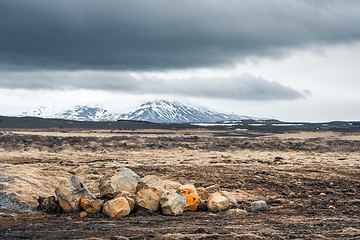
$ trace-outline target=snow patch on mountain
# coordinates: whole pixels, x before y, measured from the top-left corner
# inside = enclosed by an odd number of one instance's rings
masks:
[[[110,113],[109,111],[99,107],[94,107],[82,106],[78,105],[74,107],[56,112],[50,108],[41,107],[32,111],[28,112],[24,112],[19,115],[23,117],[25,116],[29,116],[45,118],[58,119],[72,120],[81,121],[118,121],[120,114]]]

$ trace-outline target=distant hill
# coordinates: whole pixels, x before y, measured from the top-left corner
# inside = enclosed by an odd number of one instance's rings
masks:
[[[247,120],[225,121],[213,123],[155,123],[142,121],[128,120],[120,120],[113,122],[89,121],[78,121],[58,119],[47,119],[35,117],[12,117],[0,116],[0,129],[97,129],[120,130],[152,129],[175,130],[185,129],[204,128],[215,130],[228,130],[231,134],[229,135],[225,132],[220,132],[216,135],[223,134],[230,137],[249,135],[252,136],[252,132],[265,132],[278,133],[302,131],[325,131],[348,132],[360,132],[360,122],[345,122],[339,121],[335,122],[321,123],[291,122],[283,122],[276,120]],[[141,134],[141,132],[135,132],[131,131],[130,133]],[[1,130],[0,132],[0,137],[4,134]]]

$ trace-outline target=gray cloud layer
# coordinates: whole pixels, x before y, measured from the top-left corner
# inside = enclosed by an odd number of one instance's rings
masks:
[[[280,84],[247,74],[224,78],[201,78],[173,79],[164,79],[157,77],[151,77],[142,75],[123,72],[119,73],[111,72],[103,72],[84,71],[79,72],[3,72],[0,81],[0,87],[11,89],[25,89],[36,90],[40,89],[57,90],[85,89],[94,90],[116,91],[137,94],[165,94],[197,97],[242,100],[291,100],[303,98],[309,93],[305,91],[302,92]]]
[[[305,0],[204,0],[200,1],[188,0],[177,1],[173,0],[63,0],[59,1],[39,0],[1,0],[0,5],[0,70],[54,70],[65,69],[69,70],[90,69],[129,70],[150,70],[206,67],[231,64],[249,57],[278,57],[290,50],[316,45],[347,44],[360,41],[360,5],[358,0],[319,0],[315,1]]]

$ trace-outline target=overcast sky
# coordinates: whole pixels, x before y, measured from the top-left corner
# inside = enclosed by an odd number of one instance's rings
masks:
[[[63,0],[59,1],[39,0],[0,0],[0,115],[15,114],[41,106],[62,108],[82,104],[102,106],[113,111],[123,111],[144,101],[156,99],[176,99],[202,105],[217,110],[258,117],[273,117],[281,120],[294,121],[360,120],[360,26],[360,2],[356,0],[218,0],[151,0]]]

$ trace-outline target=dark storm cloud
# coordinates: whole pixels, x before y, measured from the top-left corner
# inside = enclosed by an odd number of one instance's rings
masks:
[[[196,77],[197,78],[168,79],[140,74],[136,74],[123,72],[119,73],[112,72],[90,71],[83,71],[79,72],[4,72],[0,78],[0,87],[11,89],[23,89],[36,90],[40,89],[55,90],[70,90],[77,89],[100,90],[122,92],[137,94],[160,94],[188,96],[193,97],[214,98],[238,100],[292,100],[306,97],[309,92],[296,90],[273,81],[269,81],[249,74],[244,74],[237,76],[217,78],[213,77],[202,78]]]
[[[358,0],[311,1],[307,0],[204,0],[200,1],[188,0],[177,1],[173,0],[63,0],[59,1],[39,0],[0,0],[0,70],[62,70],[97,69],[120,70],[150,70],[207,67],[232,64],[250,57],[279,57],[293,49],[334,44],[348,44],[360,40],[360,5]]]

